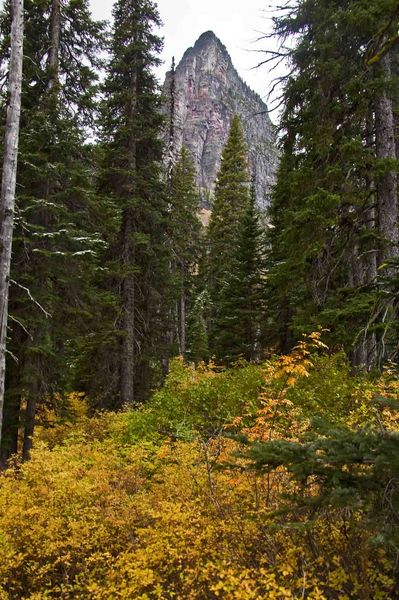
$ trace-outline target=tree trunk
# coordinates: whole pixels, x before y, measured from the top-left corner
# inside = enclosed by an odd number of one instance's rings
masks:
[[[41,396],[43,376],[42,377],[41,363],[42,359],[41,355],[35,354],[28,362],[25,369],[25,380],[24,384],[26,401],[26,405],[24,423],[24,432],[22,450],[22,459],[24,462],[30,460],[30,455],[33,444],[33,439],[35,426],[36,408]]]
[[[398,86],[395,86],[395,92],[393,100],[394,127],[395,129],[395,138],[396,156],[399,161],[399,91]],[[391,50],[391,61],[392,65],[391,69],[394,74],[399,73],[399,46],[394,46]]]
[[[7,334],[9,281],[14,221],[16,179],[21,103],[22,71],[23,57],[23,0],[12,0],[12,18],[10,64],[8,89],[9,93],[9,103],[7,109],[1,190],[0,209],[0,444],[1,442],[1,434],[4,399],[6,356],[6,338]]]
[[[131,272],[134,266],[134,258],[133,237],[134,233],[132,209],[129,208],[124,210],[123,221],[123,252],[122,257],[123,263],[123,267],[126,271],[123,277],[122,290],[123,316],[123,338],[121,364],[121,400],[122,404],[134,404],[134,376],[135,354],[135,275]]]
[[[134,272],[135,264],[135,220],[134,209],[126,206],[123,212],[122,235],[122,258],[124,271],[122,284],[123,332],[123,338],[121,362],[121,371],[120,394],[122,404],[133,404],[135,397],[134,391],[135,351],[135,312],[136,276]],[[135,182],[135,176],[137,168],[137,145],[136,140],[132,136],[129,142],[129,171],[126,189],[127,203],[134,192]],[[137,107],[137,72],[133,72],[132,76],[131,95],[129,106],[130,118],[134,117]]]
[[[28,395],[26,409],[25,420],[24,435],[22,453],[22,460],[27,462],[30,458],[30,453],[32,448],[33,442],[33,438],[35,423],[36,410],[37,390],[32,391],[34,392]]]
[[[49,85],[49,89],[51,90],[57,87],[59,82],[59,54],[61,30],[61,13],[60,0],[53,0],[51,10],[51,43],[48,62],[50,76]]]
[[[363,249],[363,260],[365,267],[365,284],[368,285],[375,283],[377,276],[377,259],[378,255],[375,238],[371,238],[373,241],[368,243],[367,247]],[[376,199],[374,191],[365,208],[364,213],[365,228],[374,233],[376,232],[377,225],[376,218]],[[373,148],[374,144],[374,120],[372,112],[372,106],[366,119],[366,143],[368,148]],[[365,177],[365,190],[370,193],[375,189],[375,183],[374,178],[368,172]]]
[[[180,302],[180,353],[184,358],[186,351],[186,306],[185,283],[185,269],[183,264],[181,267],[181,276],[182,288]]]
[[[377,250],[375,246],[371,248],[367,248],[363,258],[365,279],[364,284],[368,286],[373,285],[377,278]],[[370,370],[376,367],[377,363],[377,337],[375,331],[366,331],[364,343],[365,347],[367,369]],[[365,216],[368,230],[375,231],[376,225],[376,212],[374,206],[369,206],[366,210]],[[372,182],[370,182],[370,189],[372,185]]]
[[[24,351],[27,343],[27,337],[20,331],[14,337],[13,341],[14,347],[25,348],[18,355],[18,363],[11,358],[7,360],[6,379],[6,383],[5,387],[7,391],[5,398],[3,417],[3,433],[1,447],[0,463],[1,467],[5,467],[10,458],[18,453],[20,416],[23,394],[20,383],[22,374],[25,366],[25,355]]]
[[[378,223],[380,236],[382,240],[379,259],[379,263],[382,264],[398,255],[398,228],[397,187],[397,178],[396,169],[392,167],[386,170],[384,174],[378,178],[377,187]],[[395,131],[394,126],[393,103],[384,85],[376,99],[375,106],[376,134],[376,155],[379,160],[396,160]],[[389,53],[381,59],[379,67],[385,80],[389,81],[391,77],[391,67]]]
[[[388,85],[391,80],[391,56],[389,52],[381,60],[377,67],[382,80],[381,89],[375,102],[376,157],[382,162],[382,175],[378,177],[376,184],[377,194],[377,213],[378,231],[380,239],[380,245],[378,255],[379,266],[389,264],[381,273],[383,278],[388,278],[392,281],[397,275],[397,268],[389,263],[398,257],[398,243],[399,239],[398,222],[397,189],[397,168],[395,163],[384,165],[387,160],[396,161],[396,147],[393,102]],[[387,331],[391,328],[397,317],[397,308],[395,300],[391,299],[385,308],[383,318],[384,332],[378,344],[378,360],[380,364],[390,355],[390,349],[385,340]],[[388,319],[385,323],[386,316]]]
[[[348,281],[349,287],[356,290],[361,288],[364,284],[365,275],[364,264],[360,257],[360,249],[359,244],[358,233],[357,230],[354,234],[353,244],[351,244],[350,253],[348,259]],[[366,368],[367,363],[367,358],[366,337],[362,334],[357,340],[355,345],[352,349],[350,355],[352,367]]]

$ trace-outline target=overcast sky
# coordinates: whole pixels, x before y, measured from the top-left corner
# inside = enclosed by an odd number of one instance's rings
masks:
[[[262,59],[262,55],[255,52],[256,48],[266,48],[267,41],[255,45],[254,41],[260,36],[260,32],[270,31],[273,12],[272,6],[277,4],[279,0],[209,0],[158,0],[157,4],[164,26],[161,32],[164,38],[165,46],[163,55],[164,65],[159,74],[161,78],[170,65],[173,55],[178,63],[187,48],[194,45],[195,41],[204,31],[211,30],[216,34],[227,48],[235,66],[242,78],[265,100],[274,74],[270,74],[266,65],[258,69],[252,69]],[[112,0],[91,0],[94,18],[111,19]]]

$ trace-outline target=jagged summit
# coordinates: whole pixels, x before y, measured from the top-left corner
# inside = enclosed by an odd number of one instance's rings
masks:
[[[208,47],[215,46],[219,47],[222,51],[228,53],[227,49],[221,41],[212,30],[208,30],[200,35],[195,42],[193,46],[188,47],[185,52],[183,58],[187,54],[197,51],[201,50]]]
[[[221,41],[219,39],[216,35],[212,30],[208,30],[208,31],[202,33],[199,37],[195,43],[195,46],[198,46],[209,43],[218,43],[222,45]]]
[[[234,69],[229,53],[227,49],[221,41],[216,35],[213,31],[209,30],[200,35],[194,44],[185,51],[181,61],[182,62],[188,58],[193,55],[212,53],[219,52],[224,55]]]
[[[209,30],[201,34],[195,43],[193,48],[190,50],[198,50],[210,45],[216,45],[220,47],[220,49],[227,53],[228,53],[227,49],[213,31]]]
[[[197,40],[193,46],[187,49],[175,71],[175,138],[176,152],[180,151],[182,145],[186,146],[192,154],[197,168],[198,184],[202,190],[205,203],[211,197],[220,163],[220,157],[223,146],[226,142],[232,116],[237,113],[241,118],[249,151],[250,168],[255,177],[258,205],[264,208],[267,204],[270,188],[274,181],[278,157],[275,141],[274,130],[267,113],[267,107],[258,95],[249,88],[236,71],[226,48],[213,31],[206,31]],[[164,94],[166,98],[170,97],[171,81],[172,74],[168,72],[164,86]]]

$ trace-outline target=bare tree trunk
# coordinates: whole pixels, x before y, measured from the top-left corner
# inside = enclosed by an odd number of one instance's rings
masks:
[[[22,460],[27,462],[30,458],[30,455],[33,444],[33,437],[35,425],[36,409],[37,390],[35,388],[32,394],[28,394],[26,409],[25,420],[24,435],[22,453]]]
[[[396,89],[393,102],[394,106],[394,111],[393,109],[394,116],[395,138],[396,156],[399,161],[399,90],[396,85]],[[398,46],[394,46],[391,51],[392,72],[396,74],[399,73],[399,50]]]
[[[136,337],[135,332],[135,312],[136,276],[134,272],[135,264],[135,223],[134,208],[126,207],[123,212],[122,237],[122,256],[124,272],[122,286],[123,320],[122,325],[124,337],[122,347],[120,393],[122,404],[134,404],[135,350]],[[129,163],[128,167],[130,172],[128,176],[130,180],[125,189],[128,196],[133,195],[135,183],[134,179],[137,166],[137,147],[136,140],[131,138],[129,144]],[[137,71],[132,75],[131,98],[129,109],[131,118],[135,114],[137,105]]]
[[[186,306],[185,283],[185,270],[183,264],[181,267],[181,274],[182,288],[180,302],[180,351],[182,356],[184,357],[186,352]]]
[[[39,401],[42,390],[42,383],[43,379],[41,369],[41,356],[36,354],[33,358],[31,357],[28,365],[28,370],[25,374],[26,379],[24,383],[26,401],[26,405],[24,423],[24,430],[22,450],[22,459],[24,462],[30,460],[30,456],[33,443],[34,429],[35,431],[36,408]]]
[[[23,13],[24,9],[23,0],[12,0],[12,19],[10,64],[8,88],[9,92],[9,103],[7,109],[0,205],[0,444],[4,399],[6,356],[6,338],[7,334],[9,281],[14,221],[16,179],[21,103],[22,71],[23,57]]]
[[[371,285],[377,280],[377,250],[374,246],[373,248],[367,248],[363,259],[364,267],[365,285]],[[366,361],[367,369],[370,370],[377,365],[377,337],[375,331],[365,331],[365,337],[364,341],[366,356]],[[372,231],[375,231],[376,227],[376,212],[374,206],[369,206],[366,210],[366,218],[367,228]],[[372,184],[370,181],[370,188]]]
[[[60,0],[53,0],[51,10],[51,42],[48,63],[50,73],[49,90],[53,89],[58,85],[59,79],[59,54],[61,30],[61,13]]]
[[[135,275],[131,271],[134,264],[134,258],[133,237],[134,233],[132,209],[125,209],[123,217],[124,222],[123,227],[123,267],[128,272],[124,274],[122,288],[123,316],[123,338],[121,362],[121,402],[124,404],[134,404],[134,377],[135,355]]]
[[[396,277],[396,268],[388,262],[398,257],[398,249],[399,233],[398,229],[397,168],[394,162],[392,166],[386,165],[376,183],[377,195],[377,219],[379,236],[381,240],[378,256],[379,267],[388,263],[387,269],[383,268],[382,275],[389,278]],[[381,86],[381,90],[376,99],[375,106],[376,152],[377,159],[384,161],[395,161],[396,155],[395,125],[394,120],[393,101],[387,84]],[[391,299],[386,307],[382,321],[385,326],[385,330],[378,344],[378,359],[380,363],[390,355],[389,345],[385,343],[386,333],[397,317],[397,308],[395,300]],[[389,83],[391,79],[391,56],[389,52],[380,61],[378,67],[380,76],[385,82]]]
[[[396,169],[392,167],[377,180],[378,223],[380,236],[382,240],[382,246],[380,250],[379,263],[382,264],[398,255],[398,218],[397,195],[397,176]],[[384,86],[376,100],[375,107],[376,131],[376,155],[378,159],[383,160],[396,159],[395,130],[394,125],[393,102]],[[389,80],[391,76],[390,57],[388,53],[382,58],[379,66],[385,79]]]

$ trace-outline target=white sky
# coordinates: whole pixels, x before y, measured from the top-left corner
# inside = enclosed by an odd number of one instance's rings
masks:
[[[271,48],[270,41],[255,42],[262,32],[270,31],[274,5],[281,4],[278,0],[212,0],[157,0],[158,7],[164,26],[161,31],[165,44],[163,56],[164,64],[158,75],[163,79],[166,70],[170,67],[172,56],[179,62],[185,50],[194,44],[196,40],[204,31],[211,30],[217,35],[230,53],[233,63],[244,81],[266,101],[271,82],[275,76],[274,72],[270,73],[267,65],[253,69],[262,59],[263,55],[255,52],[256,48],[260,49]],[[99,19],[111,19],[112,0],[91,0],[93,16]]]

